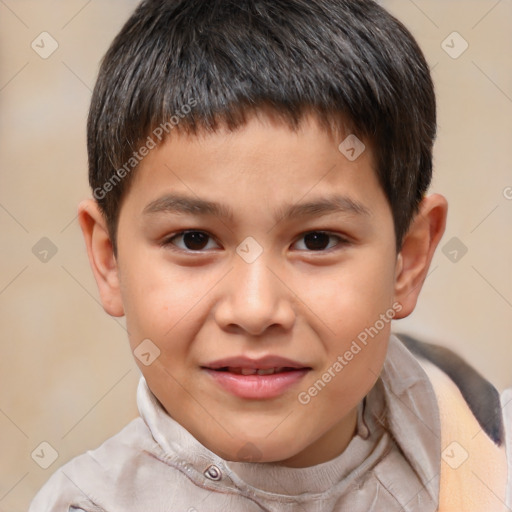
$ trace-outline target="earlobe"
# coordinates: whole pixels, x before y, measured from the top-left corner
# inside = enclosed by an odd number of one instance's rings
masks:
[[[120,289],[118,267],[105,219],[96,201],[89,199],[81,202],[78,208],[78,217],[86,245],[89,260],[98,288],[103,307],[108,314],[118,317],[124,315],[124,311]]]
[[[397,259],[395,282],[395,300],[399,302],[403,308],[397,318],[403,318],[409,315],[414,310],[420,290],[426,277],[436,248],[444,233],[448,206],[445,198],[437,193],[423,199],[420,205],[418,213],[413,220],[407,234],[404,239],[403,244]]]

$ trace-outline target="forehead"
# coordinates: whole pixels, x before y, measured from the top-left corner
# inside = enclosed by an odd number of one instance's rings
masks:
[[[213,132],[186,133],[178,130],[147,155],[139,165],[131,187],[131,193],[141,197],[140,212],[147,214],[168,211],[207,214],[232,218],[237,208],[272,208],[276,214],[294,216],[337,209],[357,215],[370,214],[375,197],[380,190],[373,164],[374,159],[371,145],[346,132],[329,130],[313,116],[305,116],[296,128],[272,116],[254,115],[243,125],[231,131],[224,126]]]

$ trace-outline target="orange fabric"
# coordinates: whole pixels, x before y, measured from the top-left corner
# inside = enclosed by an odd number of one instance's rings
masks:
[[[441,424],[441,441],[442,457],[440,475],[440,495],[439,512],[504,512],[509,510],[505,505],[507,474],[507,464],[505,446],[497,447],[482,429],[453,381],[437,367],[428,361],[421,359],[420,363],[431,380],[438,401]]]

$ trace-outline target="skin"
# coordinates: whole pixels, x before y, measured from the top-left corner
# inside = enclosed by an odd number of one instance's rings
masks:
[[[375,175],[371,145],[352,163],[337,148],[342,139],[321,128],[313,116],[307,116],[296,131],[268,115],[253,115],[244,126],[231,133],[222,129],[210,134],[190,135],[176,133],[143,159],[122,203],[117,234],[118,251],[115,257],[105,221],[92,198],[79,204],[79,218],[103,305],[109,315],[126,317],[132,351],[145,339],[149,339],[160,349],[160,355],[149,367],[137,362],[149,386],[169,414],[205,446],[227,460],[243,460],[249,450],[259,462],[275,462],[295,468],[320,464],[341,454],[355,433],[357,405],[373,386],[385,360],[390,332],[390,322],[305,406],[296,399],[299,393],[308,390],[366,328],[374,325],[381,315],[398,303],[401,309],[394,318],[405,317],[412,312],[436,247],[444,231],[447,207],[444,197],[435,194],[425,198],[397,255],[391,209]],[[257,358],[269,354],[280,355],[312,368],[299,383],[275,399],[243,399],[226,392],[200,367],[218,358],[239,355]],[[221,203],[232,211],[233,218],[166,211],[144,212],[148,205],[171,192]],[[281,219],[285,206],[326,198],[336,193],[362,205],[366,213],[347,210]],[[249,264],[235,252],[240,243],[250,235],[264,250],[256,260]],[[192,250],[180,232],[193,229],[209,234],[200,250]],[[304,235],[313,231],[328,232],[315,247]]]

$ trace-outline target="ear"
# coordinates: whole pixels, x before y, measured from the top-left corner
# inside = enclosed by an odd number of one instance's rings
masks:
[[[78,208],[78,217],[85,241],[87,249],[89,260],[98,288],[103,307],[108,314],[118,317],[124,314],[119,282],[118,267],[105,219],[96,201],[89,199],[81,202]]]
[[[413,220],[405,238],[397,259],[395,278],[395,300],[402,305],[402,309],[395,318],[403,318],[411,314],[415,307],[421,289],[428,272],[435,250],[444,233],[448,206],[445,198],[437,193],[424,198],[420,204],[419,211]]]

